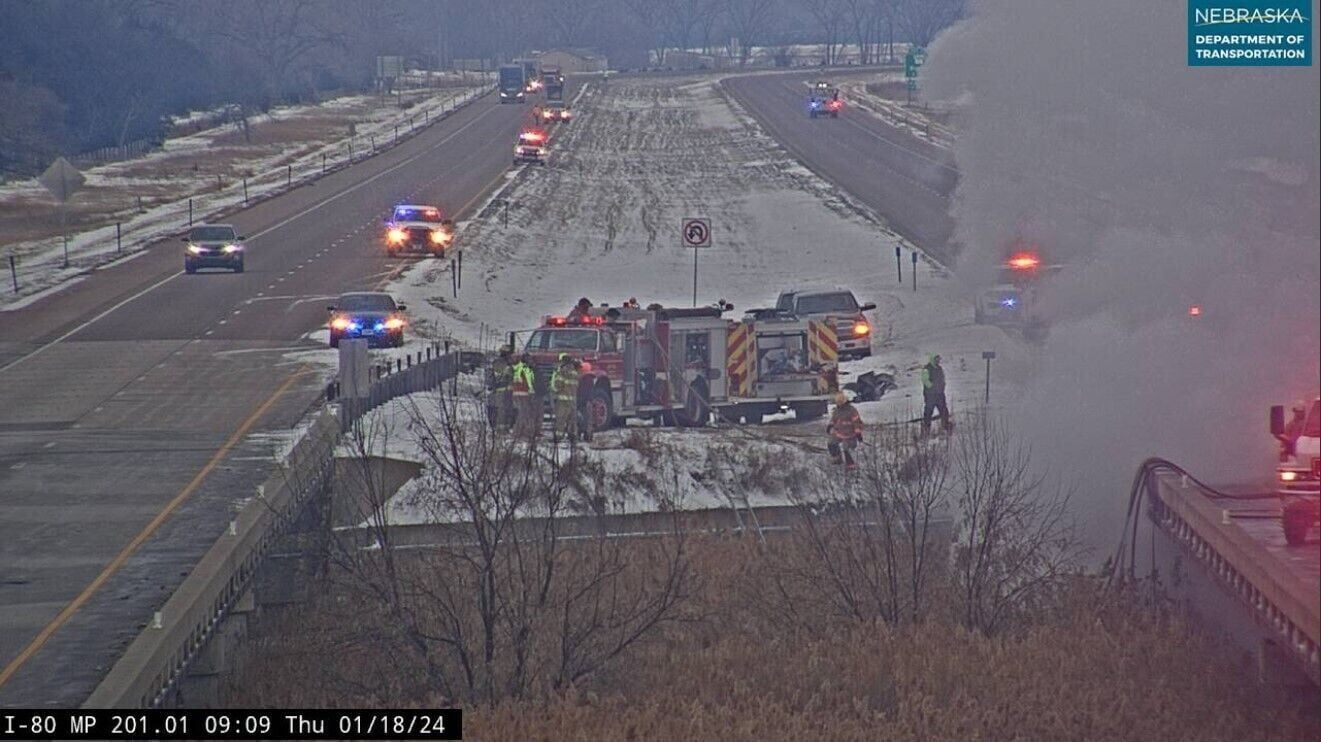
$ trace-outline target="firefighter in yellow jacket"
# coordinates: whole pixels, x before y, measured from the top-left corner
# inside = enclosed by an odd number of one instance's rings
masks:
[[[559,366],[552,376],[550,386],[554,401],[555,421],[555,430],[560,439],[574,442],[579,434],[578,424],[577,401],[580,377],[580,362],[566,353],[562,353],[559,358],[560,362]]]
[[[515,434],[531,439],[535,437],[540,427],[540,411],[535,393],[535,375],[529,354],[524,353],[513,367],[512,374],[512,397],[516,415],[515,426]]]

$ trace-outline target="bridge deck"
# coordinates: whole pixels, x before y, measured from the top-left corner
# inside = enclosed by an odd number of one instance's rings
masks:
[[[1314,536],[1300,546],[1287,546],[1281,529],[1278,502],[1268,499],[1247,501],[1209,498],[1203,488],[1174,474],[1158,476],[1151,513],[1153,520],[1214,574],[1223,589],[1238,596],[1260,626],[1287,648],[1314,682],[1321,682],[1321,656],[1317,647],[1321,644],[1321,545]]]

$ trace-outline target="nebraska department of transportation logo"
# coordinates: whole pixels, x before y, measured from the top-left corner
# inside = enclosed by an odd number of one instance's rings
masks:
[[[1312,62],[1312,17],[1310,0],[1188,0],[1188,65],[1193,66],[1310,66]]]

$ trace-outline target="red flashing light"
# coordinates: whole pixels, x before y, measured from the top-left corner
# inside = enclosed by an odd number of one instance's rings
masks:
[[[1017,270],[1035,270],[1040,264],[1040,259],[1036,254],[1028,252],[1021,252],[1015,254],[1008,259],[1007,264],[1010,268]]]
[[[1200,305],[1193,304],[1189,307],[1188,312],[1189,316],[1193,316],[1194,317],[1199,316],[1203,313]]]
[[[547,322],[548,325],[555,326],[563,326],[567,324],[566,318],[562,317],[550,317]]]

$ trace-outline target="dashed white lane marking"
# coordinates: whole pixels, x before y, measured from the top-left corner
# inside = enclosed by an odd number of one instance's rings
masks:
[[[237,309],[235,309],[232,314],[235,315],[237,315],[241,313],[241,310]]]
[[[103,411],[104,407],[105,406],[98,406],[92,411],[95,413]]]
[[[11,470],[16,470],[24,468],[26,466],[26,462],[20,462],[15,464],[11,465]]]
[[[43,445],[43,449],[44,448],[48,449],[53,447],[56,445],[56,441],[49,441]]]
[[[438,149],[484,119],[491,112],[498,109],[491,108],[479,114],[429,147],[337,193],[332,194],[303,210],[275,224],[248,237],[249,242],[280,229],[336,200],[348,195],[406,166]],[[114,305],[55,339],[0,367],[0,373],[27,361],[76,334],[126,305],[185,274],[182,270],[164,278]]]
[[[223,319],[219,321],[218,324],[223,325],[227,324],[227,320],[225,319]]]
[[[214,329],[210,329],[205,332],[205,336],[209,336],[213,334],[214,333]]]

